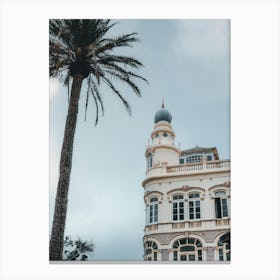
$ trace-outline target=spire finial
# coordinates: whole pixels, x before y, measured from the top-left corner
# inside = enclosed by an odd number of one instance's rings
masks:
[[[164,102],[164,97],[162,97],[162,108],[164,108],[165,107]]]

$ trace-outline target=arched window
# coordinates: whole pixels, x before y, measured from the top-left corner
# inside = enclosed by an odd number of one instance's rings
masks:
[[[218,252],[219,260],[222,261],[230,261],[230,233],[228,232],[220,237],[218,241]]]
[[[158,221],[158,199],[157,197],[153,197],[150,199],[149,214],[149,222],[152,223],[157,223]]]
[[[189,219],[191,220],[196,219],[200,219],[201,217],[200,199],[200,194],[196,192],[197,193],[193,193],[189,194]]]
[[[202,244],[198,239],[194,238],[183,238],[174,242],[173,249],[173,260],[176,261],[202,261]]]
[[[184,220],[184,206],[183,195],[174,195],[173,198],[173,221],[177,221]]]
[[[228,208],[227,203],[226,192],[224,191],[219,191],[215,192],[215,208],[216,218],[221,218],[228,217]]]
[[[157,261],[158,259],[158,247],[156,243],[152,241],[146,241],[144,245],[144,260],[147,261]]]
[[[153,157],[151,153],[149,153],[147,157],[147,169],[151,168],[153,163]]]

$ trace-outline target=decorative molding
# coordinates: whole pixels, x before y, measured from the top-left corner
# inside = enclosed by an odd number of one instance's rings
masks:
[[[200,236],[203,240],[205,240],[206,243],[210,243],[214,242],[215,238],[220,234],[223,233],[224,230],[210,230],[206,231],[194,231],[190,233]]]

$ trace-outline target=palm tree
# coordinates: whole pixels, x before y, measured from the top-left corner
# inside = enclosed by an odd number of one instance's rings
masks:
[[[99,90],[100,84],[105,84],[119,97],[130,115],[131,113],[130,106],[126,100],[112,82],[112,78],[119,80],[129,86],[136,95],[141,97],[141,91],[135,83],[134,79],[140,79],[147,82],[147,80],[133,72],[133,69],[137,70],[143,65],[137,60],[131,57],[113,54],[114,50],[121,47],[132,46],[135,42],[139,41],[135,33],[122,35],[115,38],[107,38],[106,34],[115,24],[110,22],[110,20],[56,20],[54,19],[49,21],[49,69],[50,77],[59,77],[68,88],[68,96],[69,102],[60,161],[60,170],[55,203],[55,208],[50,241],[50,260],[62,260],[64,233],[67,209],[67,201],[71,170],[73,146],[82,82],[86,81],[87,89],[86,93],[85,118],[90,95],[93,98],[96,109],[96,113],[95,126],[98,122],[100,109],[104,115],[103,100]],[[71,84],[70,98],[69,95],[69,88]]]

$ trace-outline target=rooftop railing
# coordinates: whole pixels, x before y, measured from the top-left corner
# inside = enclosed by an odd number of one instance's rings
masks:
[[[203,171],[209,169],[215,169],[230,168],[230,160],[217,160],[215,161],[205,161],[193,163],[184,164],[169,166],[167,166],[167,170],[166,171],[167,173],[188,172]]]

